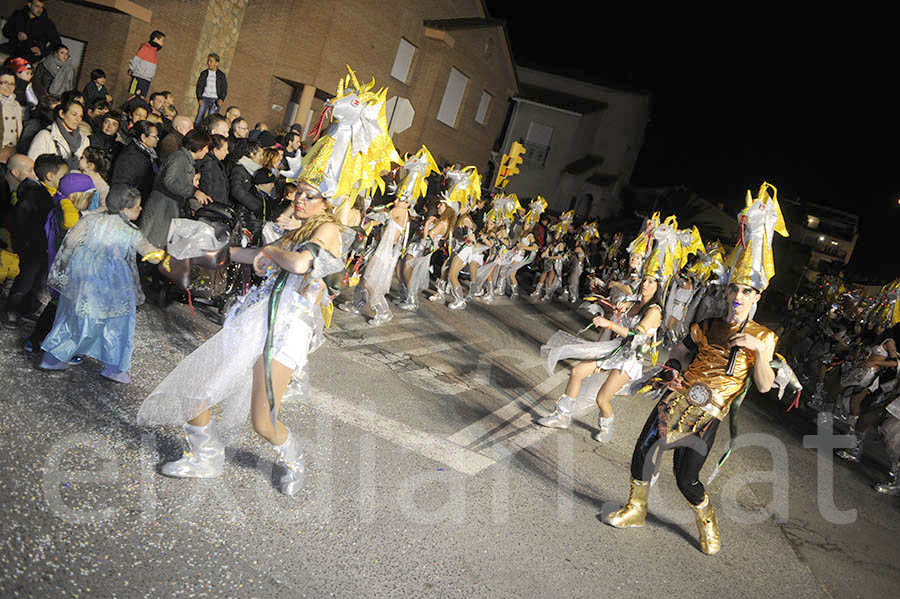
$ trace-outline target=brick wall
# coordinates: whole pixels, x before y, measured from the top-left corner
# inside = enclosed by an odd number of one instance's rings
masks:
[[[122,101],[128,86],[127,63],[154,28],[168,35],[150,91],[172,90],[181,113],[191,115],[195,112],[194,84],[209,51],[220,53],[229,81],[228,104],[237,104],[250,122],[263,121],[275,128],[281,124],[286,113],[272,109],[273,105],[286,107],[293,91],[292,84],[311,84],[331,94],[350,63],[362,82],[375,78],[377,87],[388,86],[390,96],[408,97],[417,111],[411,128],[395,136],[395,143],[401,152],[415,152],[424,142],[440,160],[459,161],[486,169],[491,147],[502,126],[508,96],[515,91],[515,79],[506,53],[503,32],[495,28],[451,31],[455,47],[425,37],[424,19],[482,16],[480,0],[378,0],[278,0],[136,0],[154,12],[151,24],[127,16],[60,1],[48,3],[48,8],[63,34],[88,41],[81,84],[85,83],[91,68],[100,67],[107,71],[114,97]],[[455,129],[435,120],[451,67],[456,67],[470,78]],[[419,48],[408,83],[389,77],[401,36]],[[473,121],[484,88],[493,95],[486,126]],[[492,49],[484,52],[488,38]]]

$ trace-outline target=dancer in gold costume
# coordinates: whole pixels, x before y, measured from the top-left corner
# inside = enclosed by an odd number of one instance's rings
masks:
[[[636,443],[631,464],[631,490],[628,504],[607,517],[607,523],[617,528],[640,527],[645,523],[653,466],[648,458],[658,443],[662,450],[674,449],[673,463],[678,487],[696,513],[702,552],[716,554],[721,546],[716,514],[699,476],[721,421],[743,398],[751,379],[761,393],[767,392],[775,384],[776,374],[771,365],[777,340],[775,333],[750,319],[751,312],[774,273],[772,242],[774,232],[787,235],[774,187],[764,182],[756,198],[752,198],[748,190],[746,208],[740,213],[741,237],[729,261],[731,269],[727,288],[728,310],[726,317],[707,320],[693,324],[689,335],[673,352],[673,377],[666,384],[667,389],[648,419]],[[682,374],[678,356],[686,357],[694,356]]]

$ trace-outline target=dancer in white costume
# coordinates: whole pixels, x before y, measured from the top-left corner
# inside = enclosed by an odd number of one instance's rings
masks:
[[[386,295],[390,290],[395,268],[400,256],[408,229],[410,203],[398,198],[393,204],[389,212],[382,214],[384,223],[380,241],[375,251],[368,260],[362,277],[354,292],[352,300],[338,306],[343,310],[369,317],[369,324],[376,326],[389,322],[393,317]]]
[[[432,256],[437,249],[441,241],[446,238],[453,229],[456,222],[456,214],[453,207],[442,201],[437,208],[437,216],[430,217],[425,221],[420,238],[408,246],[406,253],[398,268],[401,281],[406,292],[399,306],[401,309],[413,311],[418,310],[418,294],[428,288],[430,279],[429,272]]]
[[[295,216],[305,221],[303,226],[273,245],[254,249],[232,248],[232,261],[252,264],[259,275],[268,273],[264,281],[245,296],[229,315],[222,329],[181,362],[144,401],[138,412],[138,424],[146,425],[184,425],[188,447],[181,459],[161,465],[161,473],[173,477],[216,477],[222,474],[224,462],[224,439],[239,433],[250,411],[254,430],[271,444],[286,472],[281,478],[279,490],[286,494],[294,494],[302,485],[304,470],[299,443],[280,420],[273,424],[267,394],[264,349],[271,347],[271,385],[276,413],[294,371],[307,372],[309,354],[324,342],[322,304],[328,298],[322,277],[342,270],[340,228],[330,211],[330,205],[312,186],[300,183],[302,192],[295,200]],[[210,408],[222,403],[221,436],[210,414]],[[269,312],[277,281],[284,287],[274,315]],[[291,273],[284,280],[279,275],[283,272]],[[273,334],[266,339],[271,326]]]
[[[592,437],[599,442],[607,443],[612,439],[614,418],[610,400],[627,382],[641,378],[643,355],[650,347],[663,314],[658,299],[659,284],[655,277],[649,274],[643,278],[640,290],[640,300],[629,304],[618,323],[598,315],[593,318],[593,325],[602,329],[608,329],[622,339],[590,343],[559,330],[541,348],[541,354],[548,372],[552,375],[557,361],[572,358],[585,360],[574,367],[564,394],[559,399],[553,413],[536,421],[541,425],[556,428],[568,428],[574,416],[578,415],[591,405],[577,402],[583,381],[591,375],[606,372],[607,376],[596,394],[596,403],[600,410],[598,429]]]
[[[300,444],[277,416],[282,397],[293,376],[308,385],[308,355],[322,343],[326,311],[330,316],[330,299],[323,277],[342,271],[341,228],[328,198],[351,198],[379,184],[382,169],[400,160],[388,136],[384,105],[387,91],[371,92],[372,85],[360,86],[352,69],[325,110],[333,110],[336,121],[305,157],[294,205],[296,218],[304,223],[275,243],[262,248],[231,248],[232,261],[252,265],[258,274],[267,274],[262,283],[250,291],[230,312],[222,329],[181,362],[144,401],[137,414],[140,425],[184,425],[187,447],[182,459],[161,465],[162,474],[174,477],[210,478],[223,474],[225,439],[238,434],[250,412],[254,430],[271,444],[286,472],[279,480],[279,491],[292,496],[302,486],[304,471]],[[221,435],[209,410],[219,404],[224,407],[220,421]]]

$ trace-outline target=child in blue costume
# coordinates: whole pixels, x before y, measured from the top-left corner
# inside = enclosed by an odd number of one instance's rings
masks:
[[[140,192],[135,188],[124,185],[112,185],[107,198],[107,211],[86,214],[67,234],[50,270],[48,285],[59,293],[59,303],[52,330],[41,345],[45,355],[39,368],[53,370],[67,369],[69,360],[76,355],[90,356],[106,364],[102,376],[121,383],[129,383],[136,308],[144,299],[139,282],[135,256],[139,253],[151,262],[158,262],[164,253],[149,243],[132,223],[140,213]]]

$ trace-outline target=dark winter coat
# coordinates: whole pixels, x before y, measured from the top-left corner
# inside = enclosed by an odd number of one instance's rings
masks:
[[[141,192],[142,200],[146,201],[152,191],[155,176],[158,170],[158,164],[134,143],[128,143],[122,151],[113,166],[109,182],[111,186],[119,183],[134,186]]]
[[[16,205],[12,208],[10,221],[11,225],[12,244],[16,253],[23,255],[47,257],[48,253],[48,244],[44,227],[50,213],[54,206],[52,198],[48,190],[40,183],[31,179],[26,179],[19,186],[16,193],[17,201]]]
[[[220,161],[210,152],[203,158],[197,162],[197,170],[201,175],[199,189],[211,197],[214,202],[221,205],[229,206],[233,205],[229,193],[229,187],[223,163]]]
[[[9,39],[10,57],[24,57],[33,63],[49,54],[55,46],[61,43],[59,34],[54,24],[49,17],[46,8],[38,18],[30,18],[28,7],[22,7],[12,13],[2,31],[4,36]],[[41,51],[40,57],[36,57],[30,49],[35,46],[39,47]],[[23,32],[28,36],[26,40],[22,41],[18,39],[18,33]]]
[[[148,199],[141,216],[140,229],[150,243],[159,248],[166,247],[169,227],[172,219],[180,217],[186,200],[194,194],[193,178],[196,173],[193,156],[185,147],[171,154],[165,159],[155,179],[153,190]]]

